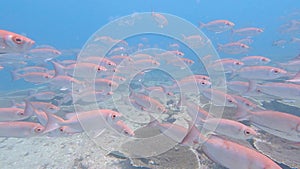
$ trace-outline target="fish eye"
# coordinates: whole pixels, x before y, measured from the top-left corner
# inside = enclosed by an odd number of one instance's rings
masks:
[[[262,58],[262,61],[266,62],[268,60],[266,58]]]
[[[60,126],[59,131],[64,132],[64,130],[62,126],[61,128]]]
[[[246,106],[250,106],[250,104],[248,103],[246,103]]]
[[[245,135],[250,135],[251,134],[250,131],[246,130],[244,132]]]
[[[117,114],[112,114],[111,118],[114,120],[117,116],[115,115]]]
[[[278,72],[279,74],[279,72],[276,68],[273,72],[277,74]]]
[[[49,109],[54,110],[54,107],[49,107]]]
[[[234,101],[231,100],[227,100],[231,103]]]
[[[23,44],[25,42],[22,40],[23,39],[17,36],[15,36],[14,35],[13,40],[16,44]]]
[[[25,115],[24,114],[24,112],[18,112],[17,114],[21,116]]]
[[[37,127],[37,129],[36,127],[34,131],[37,133],[41,132],[43,130],[41,128]]]
[[[97,70],[100,71],[101,69],[99,66]]]

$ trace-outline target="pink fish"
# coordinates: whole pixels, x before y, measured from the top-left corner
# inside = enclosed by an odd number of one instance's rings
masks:
[[[26,100],[26,105],[24,109],[14,107],[6,108],[0,108],[0,121],[15,121],[27,119],[33,115],[33,108],[31,104],[27,101]]]
[[[236,54],[247,53],[249,51],[250,47],[248,45],[238,42],[230,42],[232,43],[222,44],[224,45],[220,44],[218,46],[218,50],[225,53],[230,54]]]
[[[256,169],[260,168],[269,169],[282,169],[276,163],[267,157],[260,153],[250,148],[243,146],[239,144],[225,139],[220,137],[214,136],[210,136],[206,139],[195,126],[190,124],[189,132],[184,139],[181,144],[185,145],[189,145],[189,146],[197,144],[201,144],[201,149],[204,153],[207,156],[213,161],[225,167],[232,169]]]
[[[284,70],[279,68],[268,66],[247,66],[249,67],[244,67],[237,71],[238,76],[247,79],[264,80],[270,80],[275,79],[286,76],[287,72]]]
[[[94,63],[99,65],[103,65],[105,67],[115,67],[116,65],[116,63],[105,57],[97,56],[91,56],[83,58],[84,61],[90,63]]]
[[[260,65],[264,65],[268,64],[271,60],[269,58],[262,56],[245,56],[247,57],[243,57],[241,60],[244,64],[249,66],[250,65],[255,66],[256,64],[256,66]]]
[[[0,137],[14,137],[21,138],[34,136],[42,134],[45,129],[43,126],[38,123],[28,122],[0,122]]]
[[[206,89],[201,92],[201,94],[211,101],[211,103],[217,106],[221,106],[236,107],[237,105],[237,101],[230,95],[220,90],[214,89]]]
[[[191,66],[195,63],[193,60],[186,58],[175,58],[177,59],[167,60],[167,64],[171,64],[169,65],[180,67],[182,69],[184,69]]]
[[[258,135],[256,131],[250,127],[247,126],[239,122],[233,120],[225,119],[213,118],[209,118],[201,121],[202,125],[201,125],[203,128],[213,132],[219,135],[224,135],[232,138],[246,140],[246,139],[250,139]]]
[[[151,15],[157,24],[160,28],[163,28],[168,25],[168,21],[167,19],[163,14],[159,13],[152,12]]]
[[[141,93],[137,93],[133,91],[132,91],[130,95],[130,99],[132,99],[133,104],[134,104],[141,110],[143,110],[152,113],[165,113],[167,111],[164,105],[157,100],[153,98]]]
[[[183,36],[183,40],[186,44],[187,43],[188,46],[195,48],[199,48],[206,44],[207,40],[203,37],[199,35],[193,35],[189,36],[181,35]]]
[[[69,113],[66,115],[67,119],[68,120],[65,120],[53,114],[46,113],[48,120],[45,133],[56,129],[62,126],[68,126],[79,131],[83,131],[84,129],[89,130],[102,130],[108,126],[110,125],[114,125],[118,121],[121,116],[121,114],[117,112],[107,109],[101,109],[97,110],[94,110],[82,112],[73,113]]]
[[[225,167],[232,169],[280,169],[282,168],[273,161],[264,155],[254,150],[236,143],[219,137],[213,136],[212,136],[206,140],[202,145],[201,148],[205,154],[206,155],[212,160],[217,163]]]
[[[215,61],[210,65],[208,66],[210,67],[215,71],[227,73],[231,73],[236,71],[240,69],[244,64],[244,63],[236,59],[227,58],[225,59],[220,59]]]
[[[203,23],[200,24],[200,28],[205,28],[210,31],[217,33],[221,33],[229,30],[233,28],[236,25],[232,22],[227,20],[215,20],[210,22],[209,22],[205,24]]]
[[[184,81],[188,79],[200,79],[209,81],[210,80],[209,76],[198,74],[193,74],[195,75],[191,75],[186,77],[180,80],[183,81]]]
[[[109,91],[113,91],[117,89],[119,85],[119,84],[111,80],[104,78],[98,78],[96,79],[95,80],[95,88],[96,90]]]
[[[248,112],[240,115],[239,121],[240,120],[248,120],[255,126],[269,133],[282,138],[292,141],[296,142],[300,142],[300,117],[286,113],[276,111],[266,110],[264,111],[258,111]]]
[[[51,80],[52,77],[53,76],[47,73],[41,72],[31,72],[24,74],[18,74],[14,72],[12,72],[12,76],[13,80],[17,80],[21,78],[23,78],[25,81],[38,84],[41,83],[45,83]]]
[[[263,31],[264,33],[263,29],[254,27],[246,27],[248,28],[244,28],[233,30],[233,34],[240,36],[245,36],[249,37],[258,35],[262,33]]]
[[[11,53],[20,52],[24,52],[30,49],[35,43],[34,41],[24,36],[11,32],[4,30],[0,30],[0,53]]]
[[[25,57],[36,63],[42,61],[42,62],[46,62],[61,55],[62,53],[58,50],[50,46],[39,46],[26,52],[26,56]]]
[[[281,99],[290,99],[299,100],[300,98],[300,85],[298,84],[285,83],[273,82],[269,82],[271,83],[266,83],[259,85],[260,86],[255,89],[260,91],[259,92],[270,95],[275,96]]]

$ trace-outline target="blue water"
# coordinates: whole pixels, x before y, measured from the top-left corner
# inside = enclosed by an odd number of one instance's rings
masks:
[[[271,3],[258,0],[235,1],[235,0],[220,1],[216,0],[202,0],[178,1],[166,0],[162,1],[158,0],[148,1],[135,0],[129,1],[114,0],[105,2],[96,0],[82,0],[76,1],[68,0],[62,1],[58,0],[46,1],[23,0],[19,1],[2,1],[0,8],[0,28],[6,30],[26,35],[36,41],[36,45],[50,45],[58,49],[76,49],[81,48],[90,36],[102,26],[106,24],[110,21],[119,17],[131,14],[135,12],[148,12],[153,11],[169,13],[183,18],[198,26],[200,22],[207,22],[218,19],[226,19],[232,21],[236,24],[234,28],[251,27],[249,26],[259,27],[265,29],[264,33],[259,36],[254,38],[254,42],[251,46],[252,48],[248,55],[262,55],[280,60],[284,60],[292,57],[298,54],[300,48],[293,46],[284,49],[273,47],[271,42],[285,37],[287,35],[282,35],[278,33],[279,26],[288,20],[290,15],[300,7],[300,2],[296,0],[290,0],[284,1],[276,0]],[[208,37],[211,38],[216,47],[220,43],[228,42],[228,33],[218,35],[204,30]],[[10,74],[2,70],[0,73],[3,81],[10,81]],[[11,89],[10,86],[1,84],[0,89],[5,90]]]
[[[132,0],[128,1],[116,0],[105,1],[97,0],[39,0],[24,0],[14,1],[4,0],[0,2],[0,29],[9,30],[9,31],[28,36],[36,42],[36,45],[49,45],[61,50],[73,50],[82,48],[90,36],[100,28],[113,20],[123,16],[129,15],[135,12],[149,12],[153,11],[172,14],[187,20],[197,26],[199,26],[200,22],[206,23],[213,20],[220,19],[225,19],[234,22],[236,29],[246,27],[256,27],[263,28],[264,32],[260,35],[255,37],[249,53],[237,55],[219,54],[221,58],[232,57],[240,58],[246,55],[262,55],[270,58],[275,62],[286,61],[298,55],[300,50],[300,46],[294,45],[288,45],[284,47],[280,47],[272,46],[273,41],[284,39],[289,40],[293,36],[279,33],[280,24],[281,25],[292,19],[299,19],[300,15],[296,16],[291,16],[295,12],[300,12],[300,1],[296,0],[288,0],[284,1],[280,0],[267,1],[257,0],[246,0],[242,1],[230,0],[223,1],[217,0]],[[19,90],[35,86],[22,80],[16,81],[12,81],[10,73],[10,67],[0,71],[0,91],[6,91]],[[216,34],[203,29],[203,31],[212,41],[215,47],[219,44],[230,42],[231,33],[227,32],[220,34]],[[192,55],[185,55],[186,58],[194,59]],[[187,53],[190,51],[182,51]]]

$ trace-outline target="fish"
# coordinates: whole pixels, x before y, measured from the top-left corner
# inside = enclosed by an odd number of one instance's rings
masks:
[[[282,68],[283,68],[288,71],[297,72],[299,72],[300,70],[300,60],[296,59],[298,60],[292,60],[285,63],[278,63],[278,65]]]
[[[198,94],[197,93],[201,92],[203,90],[210,88],[212,83],[210,81],[201,79],[196,79],[190,78],[188,79],[184,79],[177,82],[175,80],[175,83],[171,86],[161,85],[166,93],[183,93],[185,92]]]
[[[200,28],[204,28],[215,33],[221,33],[232,29],[235,25],[234,23],[228,20],[215,20],[210,22],[209,22],[205,24],[204,23],[200,23]]]
[[[270,80],[275,79],[286,76],[287,75],[287,71],[284,70],[276,67],[268,66],[246,66],[248,67],[244,67],[237,71],[238,76],[247,79],[264,80]]]
[[[236,29],[231,32],[235,35],[242,36],[250,37],[258,35],[264,32],[264,30],[260,28],[254,27],[248,27],[246,28]]]
[[[223,59],[220,59],[215,61],[208,66],[213,69],[215,71],[227,73],[232,73],[240,69],[244,64],[243,62],[236,59],[227,58]]]
[[[269,110],[263,110],[261,111],[249,111],[245,113],[240,115],[238,119],[239,121],[246,120],[250,121],[250,123],[259,128],[265,131],[278,137],[286,139],[295,142],[300,142],[300,117],[290,114],[282,112]]]
[[[15,33],[4,30],[0,30],[0,53],[21,53],[26,51],[30,49],[35,43],[36,42],[31,39],[26,37]]]
[[[35,72],[42,72],[46,73],[50,70],[44,67],[38,66],[25,66],[27,67],[20,68],[12,71],[14,75],[15,74],[23,74]]]
[[[187,42],[187,45],[193,48],[199,48],[206,44],[207,42],[207,40],[203,37],[199,35],[196,35],[186,36],[183,34],[182,33],[183,40],[186,44]]]
[[[244,39],[237,40],[237,42],[245,44],[249,46],[250,45],[255,41],[249,37],[246,38],[242,38]]]
[[[177,59],[167,60],[167,64],[179,67],[182,69],[184,69],[188,67],[189,67],[195,63],[193,60],[186,58],[175,58]]]
[[[12,78],[13,80],[17,80],[21,78],[23,78],[25,81],[37,84],[45,83],[49,81],[53,78],[53,76],[47,73],[43,72],[31,72],[23,74],[17,74],[16,72],[12,72]]]
[[[49,61],[61,55],[62,53],[58,50],[51,46],[45,45],[43,46],[39,46],[33,49],[31,49],[25,53],[25,58],[26,58],[36,63],[45,62]]]
[[[95,85],[95,89],[97,90],[108,91],[113,91],[117,89],[119,85],[119,84],[111,80],[104,78],[97,78],[96,80],[95,78],[94,84],[90,84],[93,85]]]
[[[247,56],[242,58],[241,59],[241,60],[245,65],[250,66],[266,65],[266,64],[270,63],[271,59],[268,58],[263,56]]]
[[[257,168],[264,169],[281,169],[281,167],[273,161],[266,156],[252,149],[231,141],[215,136],[211,136],[201,145],[201,149],[204,153],[207,156],[213,161],[227,168],[234,169],[259,169]]]
[[[96,90],[98,91],[91,90],[88,90],[77,93],[75,92],[72,93],[72,97],[73,103],[79,103],[77,102],[81,101],[85,103],[89,103],[106,101],[110,99],[112,94],[113,94],[112,92],[108,92],[103,90]]]
[[[198,102],[198,104],[195,103],[195,102],[188,100],[187,99],[185,95],[183,95],[180,99],[177,105],[177,108],[184,107],[189,115],[192,119],[194,121],[198,124],[201,124],[198,122],[200,122],[205,119],[213,117],[210,113],[200,107]]]
[[[209,118],[202,120],[200,123],[202,128],[206,129],[218,135],[224,135],[231,138],[244,140],[251,139],[254,137],[256,137],[258,134],[255,130],[250,127],[243,124],[239,122],[233,120],[217,118]]]
[[[188,76],[183,78],[183,79],[180,80],[181,82],[189,79],[200,79],[210,81],[210,77],[206,75],[196,74],[195,74]]]
[[[258,91],[269,95],[275,96],[281,99],[285,99],[300,100],[300,85],[298,84],[287,83],[273,82],[268,82],[270,83],[266,83],[259,85],[256,89],[256,90],[260,90]]]
[[[19,122],[0,122],[0,137],[10,137],[21,138],[30,137],[43,134],[45,127],[38,123],[21,121],[17,121]]]
[[[163,14],[154,12],[152,10],[151,15],[152,17],[157,24],[159,28],[163,28],[167,26],[168,25],[168,21],[167,19]]]
[[[62,126],[68,126],[78,131],[92,131],[101,132],[105,129],[110,127],[109,126],[113,127],[120,119],[121,115],[120,113],[112,110],[106,109],[100,109],[96,110],[93,110],[81,112],[74,113],[70,113],[66,114],[67,120],[65,120],[60,117],[50,113],[45,112],[48,120],[46,128],[44,132],[47,133],[56,129]]]
[[[85,57],[81,59],[85,62],[91,63],[95,63],[99,65],[103,65],[103,66],[108,68],[111,67],[116,67],[117,65],[116,63],[105,57],[97,56],[87,56],[89,57]]]
[[[57,96],[60,95],[54,92],[50,91],[39,92],[29,91],[28,96],[27,100],[28,99],[34,98],[38,100],[48,101],[53,99]]]
[[[214,89],[205,89],[207,90],[203,90],[201,93],[203,96],[210,100],[211,103],[217,106],[224,106],[233,107],[237,107],[237,102],[231,95],[224,92],[220,90]]]
[[[286,82],[290,82],[298,84],[300,84],[300,70],[292,79],[286,80]]]
[[[290,43],[295,43],[300,44],[300,38],[294,37],[293,36],[290,40]]]
[[[229,140],[225,138],[214,135],[208,135],[207,137],[203,135],[195,125],[189,122],[189,126],[188,133],[185,137],[181,143],[181,145],[188,146],[199,145],[199,147],[202,151],[208,157],[213,161],[227,168],[234,169],[256,169],[260,168],[269,169],[282,169],[277,164],[266,156],[252,149],[234,142]]]
[[[218,46],[218,50],[227,54],[238,54],[247,53],[249,51],[250,47],[248,45],[238,42],[230,42],[232,43],[223,44],[219,44]]]
[[[179,57],[183,57],[185,55],[182,51],[176,50],[169,50],[171,51],[166,51],[155,55],[155,58],[166,59],[170,59],[170,57],[172,58]]]
[[[33,115],[32,109],[31,109],[30,105],[26,105],[25,109],[15,107],[1,108],[0,109],[0,121],[15,121],[27,119],[31,116]]]
[[[142,93],[137,93],[133,91],[132,90],[129,97],[133,103],[138,109],[146,111],[150,113],[165,113],[167,110],[165,106],[159,101]]]
[[[26,111],[26,105],[31,105],[33,110],[34,109],[43,110],[54,114],[58,112],[60,109],[61,108],[49,102],[40,102],[34,101],[28,102],[30,101],[25,100],[25,106],[24,104],[20,104],[14,103],[14,106],[23,108],[24,106]]]
[[[154,59],[153,56],[152,56],[148,54],[142,53],[137,53],[139,54],[135,54],[130,57],[135,61],[141,60]]]

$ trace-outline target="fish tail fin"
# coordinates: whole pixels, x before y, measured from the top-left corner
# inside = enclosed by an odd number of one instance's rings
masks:
[[[24,101],[25,103],[24,116],[29,117],[31,117],[34,113],[34,111],[36,111],[34,107],[29,101],[25,99]]]
[[[55,70],[55,74],[53,78],[58,76],[61,75],[65,75],[66,74],[64,68],[64,66],[60,64],[59,63],[52,60],[49,62],[52,63]]]
[[[17,73],[17,72],[13,70],[14,71],[11,71],[12,80],[14,81],[20,79],[21,77],[21,75]]]
[[[233,117],[233,119],[236,119],[237,121],[241,121],[248,120],[249,119],[249,115],[250,111],[246,109],[241,106],[239,106],[237,107],[237,111],[236,113]]]
[[[155,127],[159,125],[160,123],[155,117],[150,114],[149,113],[150,118],[150,122],[145,126],[150,127]]]
[[[293,77],[296,78],[300,78],[300,71]]]
[[[255,91],[257,87],[257,82],[254,80],[249,80],[249,86],[246,92],[247,93]]]
[[[44,133],[47,133],[52,131],[62,126],[60,125],[63,124],[65,120],[61,118],[60,117],[46,111],[44,111],[47,117],[47,122],[45,128]]]
[[[199,28],[201,29],[205,27],[205,23],[204,23],[200,21],[199,24]]]

